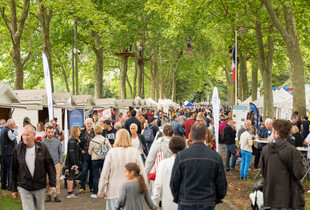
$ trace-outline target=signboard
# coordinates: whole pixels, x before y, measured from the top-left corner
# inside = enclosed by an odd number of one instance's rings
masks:
[[[74,126],[81,127],[84,123],[84,109],[76,109],[74,110],[70,110],[68,111],[69,115],[69,131],[71,131],[72,126]]]
[[[236,128],[239,129],[242,124],[243,126],[246,120],[247,120],[248,106],[233,106],[233,119],[236,123]]]

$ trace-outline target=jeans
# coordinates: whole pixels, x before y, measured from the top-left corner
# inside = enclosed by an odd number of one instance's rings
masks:
[[[90,171],[89,178],[89,188],[92,189],[92,182],[93,184],[92,178],[93,174],[92,176],[91,160],[91,156],[85,153],[85,154],[82,155],[82,164],[81,168],[82,170],[80,180],[81,178],[81,188],[85,190],[86,188],[86,182],[88,175],[88,170]]]
[[[259,165],[260,154],[261,154],[260,150],[253,146],[252,147],[252,152],[253,150],[252,154],[255,156],[254,163],[254,168],[257,168]]]
[[[252,153],[241,149],[241,153],[242,161],[240,169],[240,174],[242,178],[247,178],[248,174],[248,170],[250,166],[252,155]]]
[[[236,148],[235,144],[226,144],[226,169],[231,169],[229,168],[233,169],[235,168],[236,158]],[[230,158],[232,155],[231,166],[230,168]]]
[[[2,171],[1,178],[1,189],[10,189],[10,171],[12,159],[12,155],[5,155],[7,156],[2,156],[1,161],[1,173]]]
[[[178,210],[213,210],[215,209],[215,205],[213,206],[207,206],[203,204],[199,204],[187,205],[178,204]]]
[[[33,191],[29,191],[23,188],[19,187],[19,192],[21,197],[22,207],[23,210],[44,210],[44,202],[45,192],[45,188],[44,188],[40,190]]]
[[[98,192],[98,184],[101,171],[104,163],[104,159],[100,159],[102,160],[92,160],[92,164],[93,178],[93,194],[97,194]]]

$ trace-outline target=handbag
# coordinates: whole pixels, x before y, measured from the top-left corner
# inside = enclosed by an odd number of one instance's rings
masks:
[[[237,157],[241,158],[241,148],[239,147],[238,146],[236,154],[236,158],[239,158]]]
[[[165,153],[161,151],[160,143],[159,142],[158,147],[157,153],[154,165],[151,170],[149,175],[149,179],[153,181],[156,179],[156,172],[160,161],[164,159],[165,159]]]

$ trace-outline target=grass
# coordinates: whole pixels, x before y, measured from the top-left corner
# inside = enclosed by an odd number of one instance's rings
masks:
[[[10,191],[0,190],[0,209],[3,210],[18,210],[22,209],[22,207],[20,199],[16,200],[12,198],[11,193]]]

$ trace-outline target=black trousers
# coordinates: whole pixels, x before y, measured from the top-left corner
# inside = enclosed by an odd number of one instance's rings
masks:
[[[254,162],[254,168],[257,168],[259,165],[259,161],[261,153],[261,151],[254,146],[252,146],[252,152],[253,150],[252,155],[256,156],[255,157]]]

